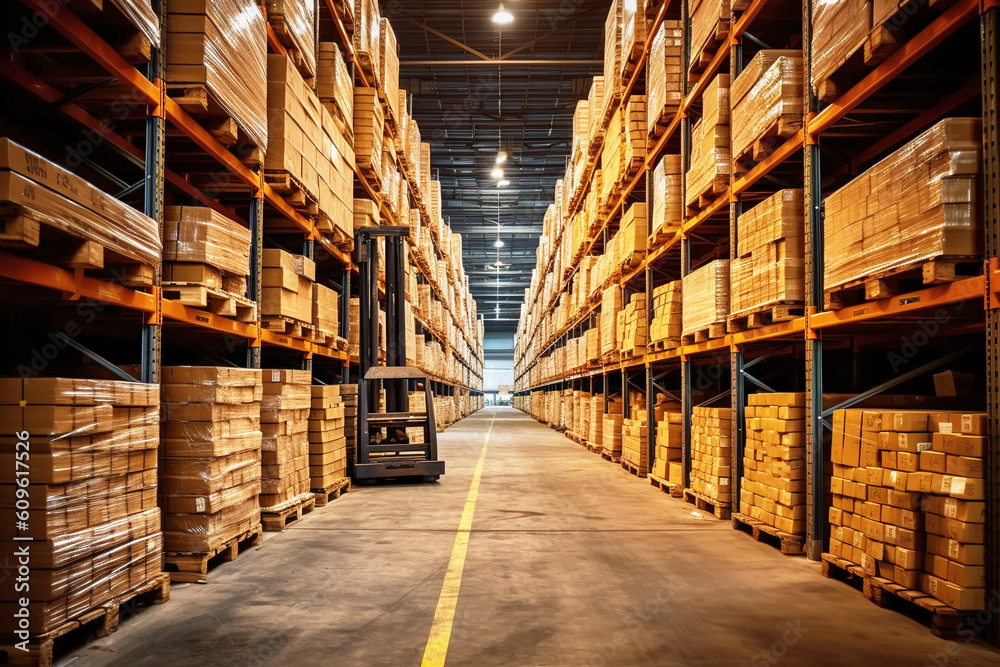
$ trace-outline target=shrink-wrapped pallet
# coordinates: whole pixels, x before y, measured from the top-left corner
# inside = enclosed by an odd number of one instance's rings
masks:
[[[159,386],[138,383],[67,378],[1,378],[0,383],[0,465],[7,483],[0,487],[0,513],[3,517],[0,544],[10,558],[0,589],[1,630],[9,636],[21,630],[36,635],[48,632],[160,576],[162,537],[157,499],[157,449],[159,442]],[[17,552],[23,553],[18,571]]]
[[[622,30],[623,52],[620,73],[622,77],[626,77],[629,72],[629,63],[635,61],[644,48],[647,39],[648,23],[644,11],[635,0],[626,0],[623,4],[623,26]]]
[[[340,295],[334,290],[316,283],[313,287],[313,314],[312,323],[320,337],[339,336],[339,305]]]
[[[711,262],[692,272],[683,278],[683,326],[682,335],[687,336],[706,328],[715,323],[724,322],[729,314],[730,295],[729,282],[730,261],[719,259]]]
[[[645,354],[648,341],[648,326],[646,296],[644,292],[631,295],[628,305],[620,313],[621,325],[618,337],[619,347],[624,356],[641,356]]]
[[[317,96],[327,109],[333,116],[353,145],[354,89],[350,74],[339,47],[336,43],[322,41],[319,45],[319,57],[316,84]]]
[[[772,304],[787,302],[798,303],[804,301],[804,207],[802,190],[781,190],[740,216],[737,221],[737,257],[731,264],[731,311],[734,316]]]
[[[601,305],[600,322],[602,355],[614,354],[618,350],[617,343],[617,317],[622,308],[622,295],[620,286],[614,285],[603,292]]]
[[[602,116],[606,115],[610,105],[618,98],[623,91],[624,86],[622,73],[624,57],[623,33],[624,25],[624,7],[627,0],[612,0],[610,10],[605,23],[604,91],[602,111]]]
[[[322,492],[336,482],[347,476],[347,442],[345,432],[345,406],[341,394],[341,385],[311,386],[311,404],[308,423],[310,483],[311,490]]]
[[[601,131],[605,108],[604,104],[605,96],[605,80],[603,76],[595,76],[589,92],[588,100],[589,112],[589,137],[592,141]]]
[[[846,185],[826,198],[824,234],[824,285],[827,290],[872,277],[882,277],[940,256],[980,256],[983,251],[982,215],[980,199],[982,165],[981,122],[978,118],[952,118],[941,121]]]
[[[657,345],[656,349],[671,349],[678,346],[682,332],[682,281],[675,281],[653,289],[653,310],[650,323],[649,338],[652,344]]]
[[[386,176],[383,171],[384,115],[376,92],[373,88],[357,87],[354,90],[354,138],[355,158],[360,169],[374,177],[377,183],[381,184],[382,178]]]
[[[121,12],[149,41],[153,47],[159,48],[161,40],[161,28],[158,14],[152,9],[151,0],[112,0],[112,2]]]
[[[819,87],[860,48],[862,48],[872,26],[871,20],[872,14],[869,0],[826,0],[814,4],[811,35],[812,47],[811,78],[814,86]]]
[[[683,464],[683,447],[684,441],[683,414],[674,407],[670,407],[671,411],[664,410],[657,423],[652,474],[671,483],[682,484],[682,480],[672,479],[670,474],[671,464]]]
[[[312,321],[313,303],[312,290],[315,278],[315,264],[305,256],[292,255],[284,251],[275,249],[265,249],[262,255],[263,272],[261,281],[262,287],[261,314],[264,319],[289,320],[309,325]],[[274,325],[281,331],[285,330],[284,323],[276,320]]]
[[[354,0],[354,7],[355,27],[353,35],[353,45],[356,61],[365,76],[369,78],[368,82],[373,88],[380,84],[378,77],[381,71],[379,58],[381,21],[378,2],[374,0]]]
[[[315,0],[265,0],[264,4],[266,12],[267,19],[279,40],[294,55],[294,59],[300,71],[305,78],[312,78],[316,75],[315,36]]]
[[[398,120],[401,112],[406,110],[399,107],[399,60],[396,36],[387,18],[382,18],[380,22],[379,41],[379,62],[380,80],[391,115],[394,119]]]
[[[657,31],[652,42],[647,66],[648,134],[655,135],[657,126],[664,126],[671,121],[683,98],[683,25],[678,21],[665,20]]]
[[[738,161],[757,162],[771,152],[784,138],[789,137],[801,129],[804,121],[803,85],[803,60],[801,50],[762,50],[756,54],[744,71],[733,81],[730,92],[732,129],[731,134],[733,160]]]
[[[167,206],[164,211],[164,261],[207,265],[237,279],[246,279],[250,272],[250,231],[242,225],[207,207],[179,206]],[[186,282],[179,279],[169,278],[175,282]],[[219,288],[223,285],[220,279]]]
[[[577,104],[574,114],[573,121],[573,135],[572,154],[574,159],[583,159],[587,154],[589,147],[590,105],[588,100],[581,100]]]
[[[315,146],[316,154],[315,167],[318,173],[318,204],[317,227],[321,232],[340,232],[339,241],[353,237],[352,211],[353,207],[355,154],[348,134],[342,131],[340,123],[336,121],[327,108],[321,107],[318,112],[321,120],[322,130],[319,143]]]
[[[646,96],[632,95],[623,111],[623,159],[624,171],[623,176],[630,178],[636,174],[642,167],[646,158],[647,134],[647,119]]]
[[[620,244],[618,248],[617,265],[626,270],[636,267],[642,260],[645,254],[648,235],[648,229],[647,206],[642,203],[636,203],[629,207],[622,217],[619,229],[615,236]]]
[[[310,491],[310,480],[308,422],[311,405],[311,371],[267,370],[263,372],[263,396],[261,404],[261,428],[263,433],[262,452],[262,485],[260,504],[263,512],[280,506],[300,500]]]
[[[726,73],[717,76],[705,91],[702,118],[693,126],[691,134],[691,152],[690,167],[686,176],[686,199],[688,207],[697,208],[701,197],[710,197],[724,190],[728,184],[731,170],[729,83],[730,77]]]
[[[691,62],[690,67],[692,71],[701,71],[705,64],[716,52],[714,45],[728,36],[731,13],[731,0],[693,0],[689,3]]]
[[[35,247],[50,235],[42,227],[50,227],[87,241],[91,241],[124,258],[150,266],[160,266],[162,247],[158,225],[155,221],[58,165],[6,138],[0,138],[0,203],[5,204],[5,237]]]
[[[658,243],[668,240],[678,232],[683,222],[684,208],[682,166],[681,155],[666,155],[658,163],[653,172],[653,207],[650,232]]]
[[[167,0],[166,60],[165,77],[169,88],[181,88],[188,84],[205,86],[211,99],[206,105],[211,113],[212,101],[220,106],[228,117],[232,118],[254,145],[262,148],[268,146],[267,97],[267,46],[265,21],[256,0]]]
[[[268,56],[267,78],[268,82],[267,106],[268,110],[268,140],[264,166],[267,171],[286,175],[282,187],[290,191],[302,191],[309,198],[317,202],[320,189],[318,163],[325,158],[317,153],[322,147],[322,108],[318,99],[303,79],[288,56],[272,54]]]

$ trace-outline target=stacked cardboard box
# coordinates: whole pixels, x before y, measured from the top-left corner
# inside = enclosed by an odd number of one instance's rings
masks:
[[[253,145],[262,148],[268,146],[267,91],[267,44],[265,20],[255,0],[170,0],[167,7],[166,58],[165,78],[169,87],[204,86],[211,97],[239,127]],[[236,132],[231,132],[226,143],[231,146],[237,143]]]
[[[982,124],[979,118],[949,118],[941,121],[826,199],[824,284],[829,290],[867,277],[889,274],[895,269],[941,256],[982,254],[983,240],[979,185],[982,172]]]
[[[653,208],[651,224],[651,234],[660,243],[671,239],[680,229],[683,222],[684,210],[682,164],[681,155],[667,155],[660,160],[653,172]]]
[[[601,172],[602,176],[598,190],[602,209],[610,208],[614,201],[614,194],[617,186],[625,180],[624,168],[624,122],[621,108],[616,108],[606,129],[605,139],[601,157]],[[591,187],[595,187],[596,181]]]
[[[781,142],[801,129],[804,121],[804,72],[802,50],[762,50],[757,53],[739,76],[733,81],[730,94],[732,127],[731,138],[733,160],[753,163],[760,160],[772,151]]]
[[[987,429],[987,415],[894,410],[854,409],[834,412],[832,458],[834,466],[831,487],[833,498],[830,513],[831,553],[861,566],[867,574],[883,577],[908,588],[926,592],[950,606],[964,610],[981,609],[985,603],[983,525],[985,515],[983,473],[983,458]]]
[[[301,187],[309,198],[317,201],[319,188],[317,144],[321,144],[322,120],[320,116],[321,104],[301,76],[288,56],[277,54],[270,54],[267,61],[267,83],[268,139],[265,167],[268,171],[287,173],[295,182],[288,188]]]
[[[647,119],[646,96],[633,95],[629,99],[626,110],[623,114],[623,151],[624,177],[630,178],[637,173],[644,163],[646,156],[647,132]]]
[[[652,472],[655,476],[677,485],[683,485],[683,446],[684,442],[683,417],[682,412],[665,412],[657,423],[655,458]]]
[[[731,502],[730,474],[732,458],[731,430],[732,426],[731,408],[710,408],[698,407],[693,409],[691,428],[691,457],[692,461],[690,488],[720,507],[728,507]]]
[[[621,456],[622,446],[623,403],[620,398],[609,399],[606,411],[602,412],[603,429],[602,436],[602,446],[605,451],[615,456]],[[602,403],[602,411],[605,409]]]
[[[616,246],[616,265],[624,271],[637,267],[645,255],[648,236],[648,227],[647,206],[643,202],[631,205],[622,217],[619,229],[615,236]]]
[[[588,135],[592,143],[600,134],[602,127],[602,123],[604,112],[604,102],[605,96],[603,76],[595,76],[588,95],[589,119]]]
[[[715,53],[716,49],[710,48],[728,35],[731,16],[731,0],[692,0],[688,8],[690,19],[691,71],[701,71],[707,62]],[[696,80],[697,76],[691,76],[692,81]]]
[[[380,82],[392,117],[398,122],[405,108],[399,109],[399,60],[396,36],[387,18],[381,18],[378,38],[379,40],[379,58]]]
[[[703,114],[692,130],[690,167],[686,175],[686,202],[689,208],[700,208],[699,199],[721,193],[728,185],[731,171],[730,110],[729,94],[730,78],[728,74],[719,74],[706,89],[703,98]]]
[[[279,317],[310,325],[313,320],[313,289],[315,277],[315,262],[303,256],[295,255],[276,249],[265,249],[262,256],[263,269],[262,278],[262,294],[261,313],[264,318]]]
[[[161,41],[161,28],[158,13],[154,11],[149,0],[112,0],[112,4],[137,28],[141,31],[142,35],[149,40],[149,44],[159,49]],[[147,55],[143,62],[149,60]]]
[[[295,60],[304,78],[311,79],[316,75],[315,36],[315,4],[310,0],[266,0],[264,4],[268,21],[282,44],[292,48],[288,50],[295,53]]]
[[[375,89],[357,86],[354,90],[354,113],[353,124],[355,157],[358,167],[375,180],[378,185],[389,175],[382,172],[385,118]]]
[[[603,83],[604,89],[602,112],[601,117],[605,115],[610,105],[624,89],[623,64],[625,59],[623,39],[624,23],[624,11],[626,0],[612,0],[610,10],[605,25],[605,50]]]
[[[171,206],[164,209],[163,282],[196,284],[233,293],[241,296],[246,294],[250,259],[250,230],[210,208],[186,206]]]
[[[737,258],[731,262],[731,311],[736,315],[776,303],[801,303],[804,299],[804,222],[803,191],[789,189],[778,192],[739,217],[737,223],[738,229]]]
[[[340,386],[340,394],[345,407],[345,415],[344,430],[347,448],[347,453],[348,475],[353,475],[354,469],[354,465],[357,459],[356,450],[357,428],[357,408],[358,404],[357,399],[357,384],[345,384]]]
[[[319,386],[314,384],[311,389],[311,406],[308,423],[310,486],[313,491],[322,492],[338,480],[347,476],[347,443],[345,433],[345,407],[340,392],[340,385]]]
[[[321,339],[340,336],[340,321],[339,314],[340,296],[336,291],[316,283],[313,287],[313,311],[312,324],[316,331],[317,342]]]
[[[618,341],[621,352],[624,357],[641,356],[645,354],[648,340],[648,326],[647,324],[646,293],[636,293],[631,296],[629,303],[619,314],[621,325],[618,329]]]
[[[679,345],[682,331],[682,281],[675,281],[653,289],[653,316],[650,323],[649,334],[650,343],[655,345],[662,342],[662,349],[672,349]]]
[[[630,73],[629,62],[634,63],[645,46],[649,27],[645,12],[640,2],[629,0],[623,3],[623,30],[622,34],[623,46],[623,61],[621,65],[621,75],[626,78]]]
[[[309,420],[311,405],[311,372],[291,370],[264,370],[263,397],[261,405],[261,427],[263,432],[262,455],[262,489],[260,497],[261,509],[265,511],[301,501],[310,495]]]
[[[740,495],[740,512],[789,534],[804,534],[806,517],[806,453],[805,449],[806,411],[806,395],[802,393],[760,393],[749,395],[745,409],[746,440]]]
[[[604,394],[600,393],[592,396],[587,407],[587,431],[585,435],[588,443],[596,447],[603,446]]]
[[[644,409],[640,409],[633,405],[631,409],[629,418],[622,420],[621,452],[621,459],[633,465],[637,470],[639,474],[647,474],[649,467],[648,426],[648,412]],[[645,397],[639,397],[639,404],[645,406]]]
[[[353,49],[355,53],[356,62],[368,79],[373,89],[378,86],[381,69],[379,60],[381,19],[378,2],[374,0],[354,0],[354,18]]]
[[[0,512],[3,518],[0,541],[10,559],[0,590],[1,629],[10,636],[18,629],[37,636],[150,581],[160,573],[162,538],[156,499],[157,469],[156,450],[159,438],[159,390],[155,385],[62,378],[0,378],[0,456],[5,484],[0,487]],[[16,553],[30,546],[30,568],[22,558],[19,572]],[[26,607],[27,615],[15,613]]]
[[[683,98],[683,27],[681,21],[664,20],[653,39],[647,67],[647,98],[648,102],[647,133],[651,136],[657,133],[657,126],[668,124],[677,111]]]
[[[165,551],[175,553],[212,553],[260,525],[258,497],[261,491],[261,456],[262,436],[260,420],[262,389],[261,370],[206,367],[165,367],[161,369],[163,423],[160,450],[160,503],[163,510]]]
[[[350,140],[353,147],[354,89],[348,68],[338,45],[331,42],[321,42],[319,46],[319,57],[316,84],[317,97],[337,122],[338,126]]]
[[[816,6],[813,13],[813,23],[811,32],[812,50],[811,76],[813,85],[819,89],[821,97],[825,98],[829,96],[824,89],[825,83],[850,56],[863,47],[872,25],[872,15],[871,0],[840,0],[836,2],[822,3]]]
[[[618,314],[622,309],[622,292],[620,287],[616,285],[603,291],[600,319],[600,328],[601,350],[602,356],[614,354],[618,350],[617,343],[617,320]]]
[[[682,335],[687,336],[725,321],[729,314],[730,294],[729,284],[730,260],[716,260],[703,266],[684,277],[682,287],[683,294],[682,307]]]

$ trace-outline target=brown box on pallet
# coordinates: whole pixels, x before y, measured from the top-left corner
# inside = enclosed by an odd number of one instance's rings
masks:
[[[769,142],[780,141],[801,129],[804,118],[803,85],[803,58],[801,50],[773,50],[767,49],[758,52],[739,76],[733,81],[730,93],[732,112],[732,158],[755,163],[758,151],[755,145],[766,138]]]
[[[685,276],[683,280],[683,291],[684,297],[682,303],[683,335],[689,335],[708,327],[713,324],[725,321],[729,313],[730,299],[729,278],[730,260],[715,260]]]

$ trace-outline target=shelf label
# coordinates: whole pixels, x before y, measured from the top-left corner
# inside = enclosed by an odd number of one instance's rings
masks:
[[[903,306],[911,304],[920,302],[922,297],[916,296],[913,297],[903,298],[899,299],[898,304],[899,306]]]
[[[208,324],[209,322],[210,324],[210,319],[206,317],[198,315],[195,316],[195,321]]]

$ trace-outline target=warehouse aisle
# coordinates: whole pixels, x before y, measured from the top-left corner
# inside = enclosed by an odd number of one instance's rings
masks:
[[[262,546],[210,572],[208,585],[176,585],[170,603],[146,610],[126,622],[117,633],[78,651],[60,664],[117,665],[418,665],[422,659],[476,465],[492,423],[447,659],[448,665],[762,665],[997,665],[1000,655],[983,645],[945,642],[902,614],[878,609],[850,587],[819,576],[819,565],[788,557],[663,494],[512,408],[485,409],[446,431],[440,441],[448,472],[436,486],[392,485],[359,488],[284,533],[268,535]]]

